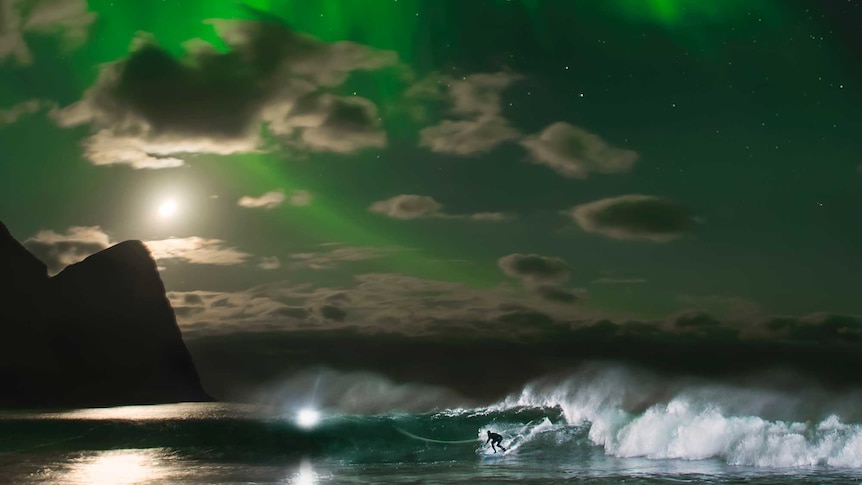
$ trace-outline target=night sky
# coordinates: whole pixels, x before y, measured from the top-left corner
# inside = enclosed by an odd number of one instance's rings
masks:
[[[704,371],[724,368],[710,356],[737,352],[752,367],[783,360],[815,364],[821,354],[856,356],[862,333],[862,151],[859,134],[862,105],[862,8],[856,0],[806,1],[704,0],[319,0],[224,1],[202,0],[0,0],[0,220],[55,272],[123,239],[143,239],[156,258],[179,323],[207,387],[225,396],[309,364],[388,371],[393,377],[469,387],[435,358],[473,366],[490,359],[507,360],[527,378],[583,356],[637,359],[680,366],[702,351]]]

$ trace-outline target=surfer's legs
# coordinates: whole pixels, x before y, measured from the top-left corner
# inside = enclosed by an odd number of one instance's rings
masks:
[[[495,447],[494,442],[491,442],[492,449],[494,450],[494,453],[498,452],[497,451]]]
[[[503,451],[506,451],[506,448],[503,447],[502,444],[498,444],[499,448]]]

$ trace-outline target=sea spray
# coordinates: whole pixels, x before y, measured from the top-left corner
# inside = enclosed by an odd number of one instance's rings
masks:
[[[695,460],[718,458],[729,464],[765,467],[802,467],[822,465],[847,468],[862,468],[862,424],[843,421],[837,414],[827,414],[832,402],[837,409],[848,409],[848,402],[859,396],[857,391],[831,395],[832,400],[825,398],[820,390],[801,390],[794,393],[768,388],[739,387],[700,380],[664,378],[641,371],[613,365],[592,365],[561,379],[545,379],[527,385],[522,391],[487,409],[499,412],[527,407],[560,408],[568,425],[587,424],[589,440],[611,456]],[[767,419],[757,413],[793,415],[797,419],[783,420]],[[803,402],[810,397],[819,404]]]

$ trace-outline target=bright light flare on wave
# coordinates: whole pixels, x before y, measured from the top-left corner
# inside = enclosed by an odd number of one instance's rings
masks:
[[[318,424],[320,417],[320,413],[316,409],[310,408],[303,408],[297,413],[296,417],[296,421],[299,426],[306,429],[311,428]]]

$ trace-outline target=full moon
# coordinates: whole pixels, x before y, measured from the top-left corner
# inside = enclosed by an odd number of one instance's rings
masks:
[[[177,211],[178,207],[176,201],[172,199],[169,199],[164,201],[159,205],[158,210],[158,214],[163,218],[169,218],[174,216]]]

